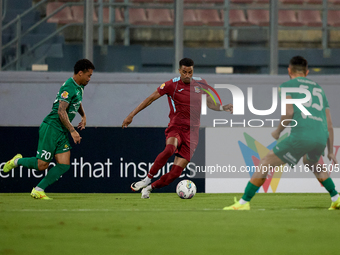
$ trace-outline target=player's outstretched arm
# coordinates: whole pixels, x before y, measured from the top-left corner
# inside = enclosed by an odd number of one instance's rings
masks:
[[[334,154],[333,150],[334,134],[332,122],[330,111],[330,109],[328,108],[325,110],[326,114],[327,124],[329,135],[327,142],[328,155],[327,156],[329,160],[333,160],[334,162],[334,164],[338,164],[338,162]]]
[[[82,105],[82,103],[80,103],[80,108],[79,106],[78,112],[81,116],[81,121],[78,125],[78,129],[82,130],[85,129],[86,123],[86,115],[84,109]]]
[[[69,105],[70,104],[65,101],[60,100],[59,103],[58,114],[60,119],[62,123],[69,131],[70,132],[75,144],[76,144],[80,143],[81,139],[82,139],[79,134],[75,129],[71,123],[70,123],[66,110]]]
[[[286,107],[286,115],[282,115],[280,121],[280,122],[276,130],[271,133],[272,137],[277,140],[279,139],[281,133],[290,122],[291,121],[284,121],[284,120],[288,119],[292,119],[292,118],[294,114],[294,109],[292,104],[287,104]],[[287,96],[287,99],[291,99],[291,96]],[[283,120],[284,122],[285,127],[280,123],[282,123]]]
[[[217,111],[226,111],[231,113],[232,115],[233,111],[233,106],[232,104],[222,105],[222,108],[220,104],[215,104],[215,103],[212,98],[208,95],[207,96],[207,107],[212,110]]]
[[[132,121],[134,116],[139,112],[144,109],[148,106],[154,101],[161,97],[161,96],[157,90],[154,92],[148,97],[139,104],[124,120],[122,124],[122,128],[127,128],[128,125],[131,124]]]

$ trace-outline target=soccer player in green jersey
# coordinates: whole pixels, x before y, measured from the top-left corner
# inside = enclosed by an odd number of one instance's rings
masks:
[[[86,117],[82,102],[84,88],[89,82],[95,67],[88,59],[83,59],[76,62],[74,69],[74,75],[65,82],[61,87],[53,104],[52,110],[43,121],[39,129],[39,136],[38,147],[36,157],[22,158],[22,154],[18,154],[8,161],[3,168],[3,172],[8,172],[18,166],[23,166],[32,169],[43,170],[47,169],[51,160],[55,157],[57,164],[49,170],[46,176],[41,180],[37,186],[32,189],[31,196],[37,199],[52,199],[45,195],[44,190],[50,185],[59,179],[62,174],[69,170],[70,166],[70,152],[71,146],[67,135],[69,131],[75,144],[79,144],[82,138],[71,123],[77,112],[81,115],[81,121],[78,125],[78,130],[83,130],[86,125]]]
[[[297,164],[301,157],[303,157],[303,162],[314,174],[317,179],[325,188],[329,192],[332,202],[329,210],[340,209],[340,198],[334,184],[327,171],[318,164],[320,157],[324,152],[326,145],[328,150],[327,158],[337,164],[337,160],[333,152],[333,129],[329,106],[326,96],[322,88],[315,82],[306,78],[309,72],[307,62],[302,56],[296,56],[291,59],[288,69],[288,73],[291,79],[290,81],[283,83],[280,87],[280,92],[283,87],[296,88],[303,88],[309,90],[311,94],[311,99],[303,105],[312,115],[306,115],[294,104],[287,104],[286,109],[286,115],[281,116],[281,120],[279,125],[272,135],[277,140],[281,133],[286,128],[280,123],[285,120],[284,125],[287,126],[290,119],[295,120],[296,126],[291,128],[291,132],[289,136],[278,144],[264,157],[260,161],[258,171],[254,172],[251,179],[246,186],[244,194],[239,201],[235,200],[233,205],[222,208],[225,210],[250,210],[249,202],[253,197],[257,191],[265,182],[269,167],[279,166],[287,163],[293,166]],[[305,95],[301,93],[287,93],[287,99],[305,98]]]

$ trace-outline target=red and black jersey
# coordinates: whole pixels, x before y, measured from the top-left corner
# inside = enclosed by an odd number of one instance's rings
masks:
[[[183,83],[179,76],[178,77],[164,83],[157,89],[161,96],[167,93],[170,110],[169,116],[170,120],[169,125],[182,126],[200,126],[200,117],[201,109],[202,95],[207,93],[201,89],[208,90],[207,84],[205,80],[197,77],[193,77],[190,84]]]

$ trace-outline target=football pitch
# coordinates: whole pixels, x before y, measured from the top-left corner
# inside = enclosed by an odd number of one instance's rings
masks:
[[[49,201],[31,199],[29,194],[17,193],[9,194],[1,193],[0,198],[0,254],[23,254],[27,255],[48,254],[74,254],[149,254],[258,254],[338,254],[339,250],[337,245],[339,238],[338,222],[340,215],[340,211],[327,211],[330,204],[329,194],[257,194],[252,201],[250,211],[222,211],[223,207],[232,204],[234,196],[240,199],[241,194],[209,194],[197,193],[192,200],[182,200],[174,193],[152,193],[149,200],[141,200],[140,193],[122,194],[93,194],[47,193],[55,200]]]

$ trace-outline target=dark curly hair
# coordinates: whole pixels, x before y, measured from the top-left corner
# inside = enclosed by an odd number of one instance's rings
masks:
[[[74,74],[78,74],[79,71],[87,72],[90,69],[94,70],[95,68],[93,64],[90,60],[86,59],[82,59],[77,61],[74,67]]]

